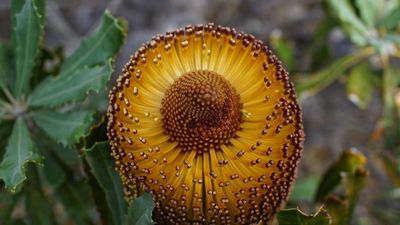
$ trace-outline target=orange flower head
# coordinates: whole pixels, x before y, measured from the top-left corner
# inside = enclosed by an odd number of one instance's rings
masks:
[[[296,168],[301,155],[304,138],[300,108],[297,103],[293,85],[281,63],[268,47],[251,35],[242,33],[230,28],[210,24],[187,27],[155,37],[139,49],[125,66],[116,86],[110,92],[110,103],[108,111],[108,135],[116,165],[122,179],[128,201],[132,200],[144,191],[152,192],[156,205],[154,220],[160,224],[256,224],[262,221],[267,223],[285,203],[296,173]]]

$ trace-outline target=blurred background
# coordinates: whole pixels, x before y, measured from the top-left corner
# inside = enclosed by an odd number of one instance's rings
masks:
[[[126,0],[48,0],[47,18],[45,36],[45,43],[49,48],[63,46],[66,54],[70,54],[79,44],[80,39],[90,33],[99,23],[105,9],[109,9],[114,16],[121,17],[128,21],[129,31],[125,44],[116,62],[115,77],[121,70],[123,65],[141,44],[149,40],[152,36],[190,24],[213,22],[220,25],[229,26],[254,35],[275,50],[289,70],[294,81],[327,68],[338,59],[352,53],[366,45],[356,43],[341,26],[343,21],[337,21],[338,12],[330,11],[326,3],[316,0],[270,0],[266,1],[246,0]],[[299,175],[289,205],[294,206],[299,205],[305,212],[313,212],[320,204],[314,203],[314,195],[321,177],[332,163],[338,159],[344,150],[354,148],[363,153],[368,159],[366,167],[370,174],[354,212],[352,224],[368,225],[381,224],[400,224],[400,193],[396,185],[396,177],[388,171],[384,161],[380,156],[382,152],[388,152],[389,159],[398,155],[398,147],[391,147],[386,144],[382,121],[383,106],[381,89],[377,80],[377,88],[373,88],[366,103],[362,105],[349,94],[348,78],[339,76],[311,94],[302,95],[301,101],[306,137],[304,152],[300,165]],[[0,41],[10,40],[10,1],[0,0]],[[372,66],[374,73],[380,74],[383,67],[375,63],[373,57],[367,60]],[[101,110],[105,110],[106,102],[98,104]],[[394,167],[399,167],[396,160],[392,160]],[[360,11],[356,7],[355,14],[360,16]],[[346,74],[345,70],[336,73]],[[395,68],[399,62],[394,62]]]

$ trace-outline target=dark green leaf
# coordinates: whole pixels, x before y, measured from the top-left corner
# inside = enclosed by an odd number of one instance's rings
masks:
[[[18,195],[14,195],[4,191],[0,188],[0,224],[8,224],[8,222],[10,222],[12,212],[17,202],[19,196]]]
[[[13,81],[14,77],[14,68],[13,53],[12,49],[9,45],[4,43],[0,43],[0,89],[5,88],[10,85]]]
[[[329,215],[327,211],[322,207],[313,215],[308,215],[302,212],[301,210],[297,209],[287,209],[281,210],[278,214],[277,218],[278,216],[279,225],[329,225],[331,224],[331,220]]]
[[[42,110],[34,113],[32,118],[39,127],[43,130],[51,137],[56,141],[66,146],[70,146],[77,142],[79,139],[87,133],[93,121],[93,117],[91,112],[85,111],[80,111],[68,112],[64,113],[53,111]]]
[[[91,173],[93,174],[100,186],[106,194],[106,199],[112,213],[113,217],[113,221],[115,225],[123,224],[124,217],[127,207],[126,202],[124,198],[123,187],[120,178],[118,174],[115,170],[115,166],[114,161],[111,156],[108,142],[103,142],[99,143],[96,143],[91,149],[84,151],[86,160],[90,168]]]
[[[0,159],[2,159],[4,151],[5,151],[5,147],[7,143],[9,137],[13,127],[13,121],[0,121]]]
[[[357,65],[351,70],[347,84],[347,95],[350,101],[351,101],[355,104],[362,109],[365,109],[368,105],[371,99],[373,93],[376,80],[371,67],[366,62],[361,64]]]
[[[92,224],[87,222],[91,220],[90,213],[93,209],[93,200],[91,199],[91,195],[89,187],[87,183],[83,181],[76,181],[71,179],[62,184],[56,191],[56,195],[59,199],[60,202],[66,211],[70,218],[73,218],[74,222],[78,225],[85,225]]]
[[[388,29],[391,30],[399,26],[400,22],[400,7],[394,9],[380,21],[380,25],[383,26]]]
[[[26,211],[28,215],[29,221],[33,224],[48,225],[52,225],[56,223],[53,220],[54,216],[53,215],[51,206],[48,201],[42,193],[37,188],[31,188],[25,193],[27,193],[25,201],[25,205]]]
[[[6,186],[10,191],[15,192],[17,187],[26,179],[25,170],[27,163],[31,162],[36,163],[40,163],[41,157],[34,151],[34,147],[27,128],[22,118],[18,118],[15,123],[10,137],[7,146],[5,155],[0,165],[0,178],[4,180]]]
[[[330,12],[337,18],[338,18],[342,25],[342,27],[347,33],[350,37],[353,42],[363,46],[366,43],[368,35],[368,29],[366,25],[358,18],[353,8],[348,0],[326,0],[330,8]]]
[[[297,83],[296,90],[300,95],[301,98],[305,98],[318,92],[332,83],[342,75],[344,74],[347,69],[365,59],[374,52],[374,48],[366,48],[354,53],[346,56],[334,62],[327,68],[309,76],[305,76],[299,79]]]
[[[38,51],[39,45],[42,39],[43,31],[42,17],[44,17],[44,12],[39,10],[44,10],[44,1],[26,0],[20,12],[15,17],[15,48],[16,80],[14,84],[14,94],[18,97],[27,92],[29,88],[29,84]]]
[[[57,159],[47,150],[49,149],[42,149],[41,153],[44,157],[43,163],[45,167],[39,167],[38,170],[39,173],[44,180],[55,189],[59,187],[66,179],[66,174],[64,170]]]
[[[383,110],[383,126],[385,130],[386,142],[386,146],[391,149],[395,148],[399,140],[400,134],[398,134],[400,128],[398,128],[400,125],[394,121],[396,121],[396,101],[395,99],[396,95],[397,87],[400,81],[398,74],[400,73],[393,68],[389,66],[384,68],[383,81],[383,105],[384,103]]]
[[[128,209],[128,213],[126,217],[126,220],[125,225],[153,225],[154,223],[152,219],[152,213],[154,206],[153,198],[151,194],[149,193],[144,193],[144,194],[134,200]]]
[[[32,106],[56,106],[70,102],[76,102],[85,99],[89,91],[97,91],[104,88],[112,72],[111,60],[106,65],[89,68],[84,68],[73,72],[67,75],[63,73],[56,77],[50,77],[37,86],[32,95],[29,104]]]
[[[124,40],[125,33],[126,31],[124,22],[111,16],[111,15],[107,10],[104,14],[102,23],[100,27],[97,32],[93,34],[83,41],[78,49],[69,57],[65,61],[61,69],[61,73],[67,76],[77,70],[80,70],[84,68],[100,64],[103,64],[116,54],[122,45]]]
[[[365,156],[356,149],[353,148],[349,150],[344,151],[339,160],[332,164],[323,176],[321,181],[317,190],[315,200],[320,201],[322,200],[327,196],[341,183],[343,174],[346,173],[353,173],[357,169],[363,167],[366,163],[367,160]]]

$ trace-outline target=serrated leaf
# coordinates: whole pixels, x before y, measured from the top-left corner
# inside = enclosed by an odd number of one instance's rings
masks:
[[[321,201],[333,191],[341,182],[343,174],[348,173],[352,173],[359,168],[363,167],[366,163],[367,159],[363,154],[355,149],[353,148],[343,152],[340,158],[329,167],[329,168],[324,174],[318,187],[315,197],[316,201]]]
[[[44,17],[44,12],[40,11],[44,9],[44,6],[39,4],[44,4],[44,1],[26,0],[20,12],[15,17],[15,46],[14,44],[16,71],[16,80],[14,84],[14,92],[17,97],[19,97],[27,92],[29,88],[29,82],[32,75],[32,71],[35,63],[35,59],[37,55],[39,46],[43,33],[42,17]]]
[[[350,101],[351,101],[356,105],[362,109],[365,109],[368,105],[371,99],[373,93],[376,80],[371,67],[366,63],[357,65],[351,69],[349,77],[346,84],[347,90],[347,95]]]
[[[111,60],[106,65],[89,68],[84,68],[67,75],[63,73],[56,77],[49,77],[36,87],[31,96],[29,103],[32,106],[49,106],[53,107],[70,102],[76,102],[85,99],[89,91],[97,91],[104,88],[112,72]]]
[[[367,42],[368,30],[367,26],[358,18],[353,8],[348,0],[326,0],[330,8],[330,12],[336,17],[338,18],[342,25],[342,27],[350,37],[352,41],[360,45],[364,45]]]
[[[342,75],[352,66],[356,64],[365,59],[374,52],[374,48],[365,48],[359,51],[348,55],[337,60],[325,69],[311,75],[302,77],[297,81],[296,90],[299,94],[300,98],[305,98],[315,94],[332,83]]]
[[[0,90],[8,86],[12,83],[13,83],[14,73],[14,68],[13,53],[12,49],[9,45],[4,43],[0,43]]]
[[[32,117],[35,123],[43,130],[52,138],[56,141],[60,143],[64,146],[70,146],[77,142],[79,139],[87,133],[93,121],[93,116],[92,112],[86,111],[79,111],[60,113],[62,112],[44,110],[40,110],[33,113]]]
[[[90,167],[90,171],[96,179],[100,186],[106,194],[106,199],[108,206],[112,213],[113,221],[113,225],[118,225],[123,224],[125,212],[126,212],[127,206],[126,202],[124,198],[123,187],[120,178],[118,174],[115,170],[115,165],[114,161],[111,156],[108,142],[101,142],[96,144],[91,148],[84,151],[86,161]]]
[[[114,56],[119,50],[123,43],[126,30],[125,27],[124,22],[118,19],[115,19],[107,10],[104,14],[101,26],[100,27],[97,32],[91,35],[85,40],[81,44],[79,48],[70,56],[66,59],[61,69],[61,73],[67,75],[83,68],[105,63],[110,58]]]
[[[152,225],[155,223],[152,219],[152,213],[154,206],[153,198],[151,194],[149,193],[144,193],[144,194],[140,196],[133,201],[128,209],[128,213],[126,217],[126,220],[125,225]]]
[[[51,206],[48,201],[43,194],[37,188],[39,187],[32,187],[26,192],[27,194],[25,200],[25,206],[27,214],[28,217],[31,224],[50,225],[56,224],[53,220],[54,217],[52,213],[52,209]]]
[[[280,211],[277,216],[279,223],[279,225],[329,225],[331,224],[331,220],[329,215],[327,211],[322,207],[313,215],[308,215],[303,212],[299,209],[294,209],[296,208],[290,209],[285,209]]]
[[[39,163],[40,161],[40,156],[34,151],[34,147],[27,128],[22,118],[18,118],[15,123],[10,137],[8,143],[6,150],[5,156],[0,164],[0,178],[5,181],[6,188],[10,190],[11,192],[15,192],[17,187],[26,179],[25,168],[28,162]]]

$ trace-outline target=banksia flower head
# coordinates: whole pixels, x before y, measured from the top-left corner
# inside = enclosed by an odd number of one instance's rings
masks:
[[[159,224],[241,224],[268,223],[286,200],[295,176],[297,164],[302,153],[303,135],[301,111],[296,101],[293,85],[281,63],[269,49],[251,35],[238,32],[231,28],[209,25],[188,26],[156,37],[139,49],[125,66],[122,74],[117,80],[117,84],[110,92],[108,135],[111,142],[113,156],[124,184],[127,198],[131,201],[145,190],[153,194],[156,204],[154,219]]]

